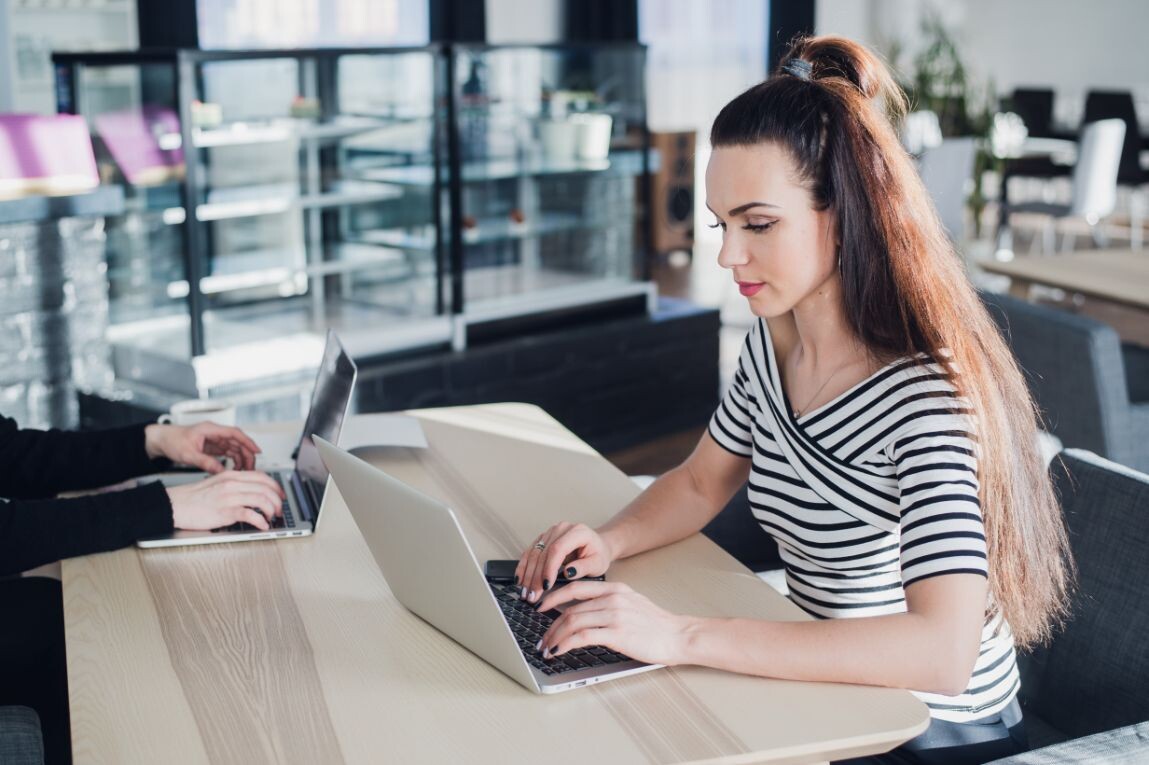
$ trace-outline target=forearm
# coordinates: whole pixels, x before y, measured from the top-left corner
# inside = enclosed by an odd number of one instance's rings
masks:
[[[173,529],[172,508],[164,487],[156,482],[133,489],[66,499],[23,501],[0,504],[0,575],[15,573],[60,559],[116,549],[134,543],[137,539],[170,533]]]
[[[701,530],[720,510],[725,503],[720,504],[700,492],[684,464],[662,475],[633,501],[616,514],[611,520],[597,529],[611,552],[612,561],[677,542]]]
[[[923,614],[905,613],[886,616],[794,622],[778,622],[743,619],[685,618],[681,644],[681,663],[707,666],[744,674],[791,680],[838,682],[899,688],[950,695],[959,693],[966,688],[977,654],[976,645],[971,652],[969,639],[959,631],[942,628]]]
[[[78,432],[19,430],[14,421],[4,418],[0,420],[0,462],[4,467],[0,472],[0,496],[23,499],[43,498],[64,491],[85,489],[111,484],[161,468],[169,463],[165,460],[152,461],[147,452],[144,426],[134,426],[100,431]]]

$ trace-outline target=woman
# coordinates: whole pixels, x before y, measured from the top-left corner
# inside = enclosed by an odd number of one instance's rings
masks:
[[[718,264],[729,269],[758,320],[746,340],[732,385],[693,454],[597,530],[564,522],[545,531],[518,564],[524,596],[542,610],[576,600],[553,625],[539,646],[547,657],[597,643],[641,660],[666,664],[697,664],[766,677],[867,684],[911,689],[930,706],[933,721],[927,732],[876,762],[982,762],[1023,748],[1014,647],[1041,643],[1065,612],[1072,571],[1063,522],[1037,446],[1037,417],[1022,377],[975,293],[890,122],[904,100],[884,66],[866,48],[840,37],[797,40],[772,78],[740,95],[722,110],[712,128],[706,199],[724,236]],[[620,583],[577,582],[548,593],[561,566],[569,579],[605,572],[612,561],[674,542],[700,530],[749,478],[749,504],[758,523],[779,544],[792,600],[818,619],[799,623],[697,618],[668,613]]]
[[[208,530],[243,520],[265,530],[280,512],[284,492],[268,475],[253,470],[259,447],[239,429],[206,422],[189,427],[153,424],[90,432],[20,430],[14,420],[0,417],[0,495],[16,501],[0,502],[0,623],[0,705],[21,705],[33,708],[40,718],[47,764],[70,762],[66,664],[60,583],[43,577],[3,579],[8,575],[64,558],[117,549],[142,538],[172,533],[173,528]],[[92,489],[169,467],[175,461],[215,474],[199,482],[167,488],[155,481],[137,487],[70,498],[52,498],[59,492]],[[238,470],[225,470],[218,458],[229,457]]]

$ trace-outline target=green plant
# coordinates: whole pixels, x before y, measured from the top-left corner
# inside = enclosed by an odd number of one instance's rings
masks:
[[[998,107],[996,91],[992,78],[987,78],[982,85],[977,84],[964,62],[956,40],[935,12],[923,18],[922,32],[925,43],[913,60],[913,73],[910,83],[904,84],[913,110],[931,110],[938,115],[942,136],[973,136],[982,139],[974,164],[974,185],[967,202],[973,217],[975,238],[981,234],[980,218],[987,201],[982,190],[981,178],[987,170],[1001,171],[1002,160],[989,152],[989,136]],[[896,45],[890,47],[893,56],[901,52],[900,46]]]
[[[914,72],[909,95],[915,108],[933,111],[938,116],[943,136],[968,135],[967,95],[968,83],[967,69],[963,62],[954,38],[936,14],[930,14],[922,21],[922,31],[926,44],[914,59]]]

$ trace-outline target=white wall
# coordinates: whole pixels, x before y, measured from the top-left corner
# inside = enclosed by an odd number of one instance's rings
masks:
[[[1149,109],[1149,2],[1140,0],[1017,0],[1008,3],[997,0],[965,0],[964,39],[971,65],[994,78],[1000,92],[1008,92],[1016,86],[1053,84],[1062,101],[1056,108],[1070,121],[1088,89],[1132,90],[1138,99],[1139,119],[1146,121]]]
[[[906,52],[896,63],[907,73],[920,40],[920,21],[931,11],[937,12],[956,37],[968,67],[979,81],[992,77],[998,94],[1006,94],[1017,86],[1052,86],[1059,96],[1054,111],[1065,122],[1076,123],[1087,89],[1133,90],[1142,122],[1149,121],[1149,2],[1142,0],[921,0],[818,0],[816,22],[817,33],[842,33],[887,53],[891,41],[899,40]]]
[[[704,176],[710,153],[708,138],[711,123],[725,104],[744,90],[765,79],[767,62],[768,0],[639,0],[639,38],[648,45],[646,77],[649,127],[655,131],[675,131],[692,130],[696,132],[695,173],[696,200],[694,229],[696,242],[716,249],[721,234],[705,226],[714,218],[705,209]]]
[[[6,17],[6,27],[0,25],[0,111],[55,113],[56,106],[50,57],[52,51],[122,50],[137,47],[135,0],[75,0],[51,3],[34,0],[0,0],[4,7],[0,14]]]
[[[486,0],[486,22],[487,42],[494,44],[525,43],[537,44],[559,42],[562,32],[562,17],[563,3],[558,0]]]

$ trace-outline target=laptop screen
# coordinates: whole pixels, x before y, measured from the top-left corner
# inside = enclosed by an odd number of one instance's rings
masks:
[[[295,467],[300,479],[311,486],[317,499],[321,497],[328,477],[328,472],[316,448],[312,435],[318,435],[332,443],[337,443],[345,416],[348,410],[357,372],[356,365],[346,353],[334,332],[329,331],[322,361],[317,376],[308,414],[297,450]]]

